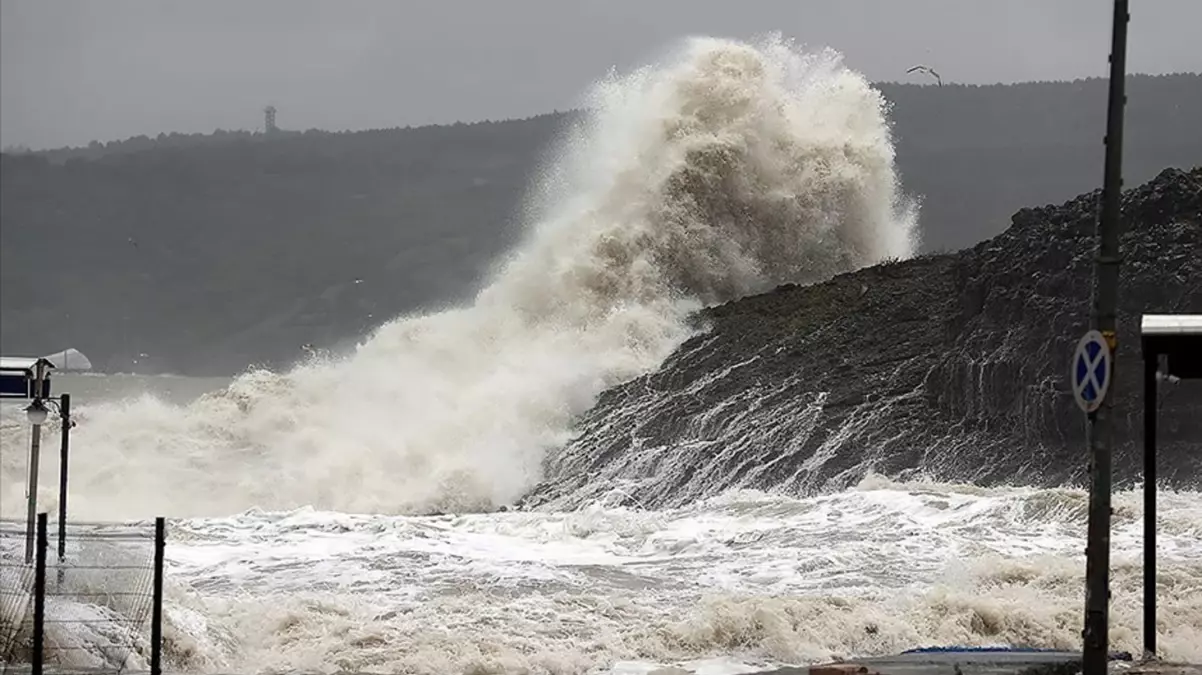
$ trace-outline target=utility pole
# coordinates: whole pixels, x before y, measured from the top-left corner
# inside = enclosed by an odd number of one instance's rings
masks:
[[[1122,154],[1127,26],[1129,19],[1128,0],[1115,0],[1111,51],[1103,192],[1098,233],[1099,245],[1095,268],[1091,327],[1101,333],[1110,347],[1112,363],[1109,378],[1112,383],[1115,377],[1114,362],[1117,356],[1117,292],[1120,260],[1119,241],[1120,200],[1122,187]],[[1088,414],[1087,436],[1091,453],[1091,467],[1086,574],[1086,608],[1083,638],[1083,675],[1106,675],[1108,662],[1109,564],[1110,552],[1113,430],[1113,396],[1106,396],[1097,410]]]

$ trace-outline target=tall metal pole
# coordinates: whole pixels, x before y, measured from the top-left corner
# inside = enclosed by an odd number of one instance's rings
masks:
[[[37,514],[37,493],[39,478],[39,470],[41,435],[41,425],[33,425],[31,432],[31,442],[29,462],[27,528],[25,561],[27,565],[33,563],[35,525]],[[45,373],[45,365],[39,360],[35,366],[35,379],[33,385],[33,401],[39,401],[42,396]]]
[[[57,551],[61,574],[61,565],[65,557],[65,541],[67,510],[67,496],[70,434],[71,426],[70,395],[65,393],[61,395],[59,403],[61,426],[59,493],[58,526],[58,542]]]
[[[1115,0],[1110,61],[1109,92],[1102,205],[1099,229],[1099,248],[1096,262],[1091,327],[1101,332],[1111,347],[1112,365],[1108,380],[1115,382],[1117,347],[1117,293],[1119,266],[1119,223],[1122,182],[1122,146],[1127,25],[1129,16],[1127,0]],[[1115,387],[1111,386],[1105,399],[1097,410],[1088,416],[1088,437],[1091,453],[1091,472],[1086,573],[1086,608],[1083,638],[1083,675],[1103,675],[1107,672],[1108,644],[1109,575],[1112,473],[1112,422]]]
[[[1159,357],[1155,354],[1145,354],[1144,394],[1145,398],[1144,419],[1144,536],[1144,658],[1154,657],[1156,652],[1156,503],[1157,465],[1156,458],[1157,400],[1157,374]]]

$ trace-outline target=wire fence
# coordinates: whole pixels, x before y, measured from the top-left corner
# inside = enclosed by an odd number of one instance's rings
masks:
[[[69,523],[51,530],[45,514],[39,515],[32,532],[27,523],[0,519],[0,674],[27,672],[40,675],[45,667],[57,672],[161,672],[162,575],[165,532],[162,518],[150,523],[108,524]]]

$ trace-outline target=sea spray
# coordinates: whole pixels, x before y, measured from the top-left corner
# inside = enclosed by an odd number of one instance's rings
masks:
[[[662,62],[599,81],[587,97],[588,114],[563,138],[533,195],[526,236],[467,307],[399,318],[382,326],[347,358],[305,363],[283,374],[256,370],[239,377],[227,388],[181,408],[148,398],[86,409],[73,438],[73,509],[91,519],[229,514],[253,507],[286,509],[309,505],[339,511],[390,513],[486,510],[515,500],[538,479],[544,454],[570,437],[573,421],[605,388],[653,369],[693,332],[687,317],[698,308],[790,282],[809,282],[912,251],[914,210],[901,194],[883,98],[861,75],[846,68],[835,52],[808,53],[775,36],[753,44],[706,38],[690,39]],[[23,471],[19,453],[5,452],[2,476],[4,513],[17,512]]]

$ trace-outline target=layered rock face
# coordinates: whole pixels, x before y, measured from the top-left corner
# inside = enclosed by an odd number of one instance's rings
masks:
[[[545,480],[528,495],[524,505],[566,509],[606,495],[617,495],[650,508],[677,505],[734,488],[779,489],[795,495],[842,488],[869,473],[985,484],[1014,483],[1049,485],[1081,483],[1089,470],[1084,417],[1074,403],[1068,376],[1072,349],[1088,326],[1100,190],[1061,205],[1020,210],[1004,233],[971,249],[875,266],[806,287],[788,286],[707,310],[697,317],[706,330],[685,344],[655,372],[607,391],[580,421],[578,436],[547,461]],[[1202,313],[1202,168],[1189,171],[1167,169],[1150,182],[1124,194],[1116,405],[1115,476],[1120,485],[1140,480],[1142,457],[1142,368],[1138,332],[1143,313]],[[1202,382],[1161,383],[1160,478],[1171,485],[1192,485],[1202,474]]]

